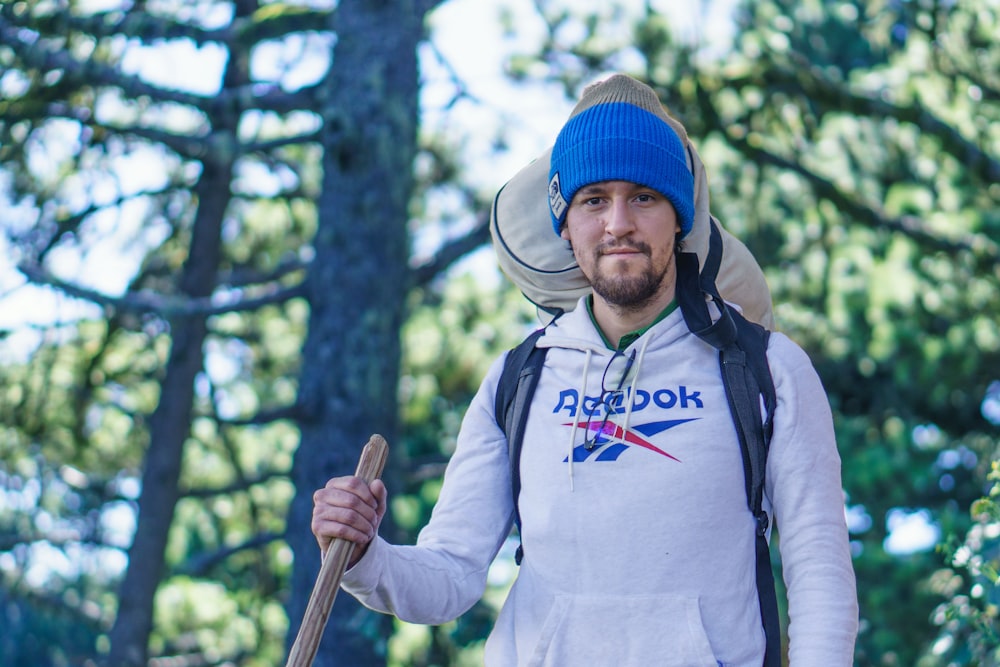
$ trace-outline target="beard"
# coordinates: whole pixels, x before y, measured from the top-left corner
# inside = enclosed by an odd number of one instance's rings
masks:
[[[594,273],[590,280],[593,291],[608,303],[623,310],[640,310],[657,296],[672,266],[671,261],[661,271],[657,271],[651,265],[638,275],[609,275],[604,272],[600,260],[605,248],[600,247],[595,250]],[[648,258],[650,254],[650,247],[642,242],[631,246],[640,251]]]

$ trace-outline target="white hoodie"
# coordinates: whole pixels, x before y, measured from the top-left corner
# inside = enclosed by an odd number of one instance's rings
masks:
[[[624,351],[637,353],[625,397],[610,417],[622,436],[587,451],[580,445],[601,423],[601,380],[611,355],[582,304],[552,324],[537,344],[550,348],[532,406],[521,456],[522,565],[485,648],[486,666],[565,667],[584,665],[707,667],[760,667],[765,646],[755,584],[754,520],[748,511],[741,454],[719,371],[717,352],[689,332],[678,309],[648,330]],[[835,667],[852,665],[858,610],[844,514],[839,461],[827,398],[807,355],[784,335],[771,335],[768,355],[778,400],[767,470],[766,505],[781,533],[780,547],[789,602],[791,667]],[[503,359],[495,361],[466,414],[434,513],[414,546],[396,546],[377,538],[359,563],[346,573],[342,586],[367,606],[413,623],[440,624],[460,616],[483,595],[488,568],[511,529],[513,511],[507,442],[494,417],[493,405]]]

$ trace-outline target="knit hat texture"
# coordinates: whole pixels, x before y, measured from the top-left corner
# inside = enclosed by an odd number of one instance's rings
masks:
[[[682,238],[691,231],[694,219],[694,177],[687,163],[682,126],[669,116],[651,88],[625,75],[616,75],[588,88],[556,139],[550,162],[548,194],[550,215],[555,232],[559,234],[568,206],[579,189],[589,184],[611,180],[624,180],[652,188],[666,197],[676,210]]]

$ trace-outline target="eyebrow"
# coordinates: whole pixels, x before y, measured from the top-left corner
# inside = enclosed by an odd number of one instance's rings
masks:
[[[600,194],[606,190],[606,186],[601,183],[592,183],[594,184],[589,184],[583,187],[578,190],[578,194]]]

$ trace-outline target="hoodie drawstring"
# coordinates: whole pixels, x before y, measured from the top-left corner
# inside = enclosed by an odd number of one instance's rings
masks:
[[[631,382],[629,386],[627,405],[622,428],[622,442],[624,442],[624,437],[628,430],[630,423],[630,418],[634,404],[637,387],[637,382],[643,359],[651,337],[645,336],[637,358]]]
[[[586,357],[582,377],[582,384],[578,393],[579,399],[579,407],[575,412],[573,426],[569,433],[568,448],[568,470],[571,493],[574,489],[574,449],[575,433],[577,432],[581,414],[584,409],[584,400],[587,384],[587,379],[593,354],[593,351],[588,349],[586,353]]]
[[[594,351],[587,349],[581,382],[581,386],[578,392],[580,399],[579,407],[575,412],[572,428],[570,430],[568,442],[568,472],[571,492],[574,490],[574,446],[576,434],[579,428],[580,418],[585,408],[584,404],[586,393],[587,381]],[[630,419],[635,400],[639,373],[646,350],[651,338],[643,336],[643,342],[638,354],[627,394],[626,409],[622,426],[622,437],[618,439],[624,443],[624,436],[627,432],[630,424]]]

